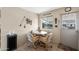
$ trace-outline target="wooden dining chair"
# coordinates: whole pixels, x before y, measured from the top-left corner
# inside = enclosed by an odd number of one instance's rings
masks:
[[[38,41],[39,38],[40,37],[35,34],[32,35],[32,39],[33,47],[36,48],[38,47],[34,44]]]
[[[40,42],[41,40],[44,44],[45,42],[45,46],[44,49],[45,47],[48,51],[48,35],[44,35],[46,36],[41,36],[40,38]]]

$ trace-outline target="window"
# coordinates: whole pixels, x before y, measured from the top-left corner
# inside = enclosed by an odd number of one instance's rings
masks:
[[[62,15],[62,28],[65,29],[75,29],[76,27],[75,28],[76,22],[76,13],[70,13],[72,14],[68,14]]]
[[[42,29],[52,29],[53,27],[53,17],[51,16],[45,16],[47,17],[43,17],[42,20]]]

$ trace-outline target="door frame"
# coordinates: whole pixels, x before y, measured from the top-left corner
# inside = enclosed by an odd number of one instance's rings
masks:
[[[62,28],[62,15],[68,14],[69,13],[64,13],[60,14],[60,43],[63,43],[61,42],[61,38],[62,34],[61,36]],[[76,12],[70,12],[69,14],[74,13],[78,13],[79,11],[74,11]],[[78,49],[78,36],[77,34],[77,40],[76,38],[77,41],[77,45],[76,43]],[[76,28],[77,30],[77,27]]]

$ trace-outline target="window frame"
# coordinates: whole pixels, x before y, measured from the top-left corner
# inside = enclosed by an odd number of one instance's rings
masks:
[[[77,29],[76,25],[77,26],[76,22],[76,18],[77,12],[72,12],[68,14],[68,15],[71,14],[71,15],[75,14],[75,20],[74,25],[75,23],[75,28],[73,29],[69,29],[72,30]],[[62,24],[63,20],[61,20],[61,28],[63,29],[67,29],[65,28],[63,28],[63,22]],[[66,13],[61,15],[61,19],[62,19],[63,16],[67,15]]]
[[[41,26],[39,27],[43,30],[50,30],[51,31],[54,27],[54,16],[52,15],[45,15],[47,16],[42,16],[40,19],[41,22],[40,23]],[[43,18],[45,18],[46,17],[52,17],[52,21],[51,19],[52,23],[52,25],[53,25],[51,29],[46,29],[42,27],[42,22]]]

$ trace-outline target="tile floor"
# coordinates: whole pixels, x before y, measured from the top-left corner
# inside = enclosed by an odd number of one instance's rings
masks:
[[[40,47],[35,49],[32,44],[33,43],[31,43],[28,41],[26,41],[26,43],[20,47],[15,50],[18,51],[78,51],[76,50],[75,50],[69,47],[65,46],[61,44],[52,43],[52,47],[49,47],[48,49]]]
[[[59,48],[58,49],[58,44],[54,44],[53,43],[52,48],[48,48],[48,49],[40,47],[35,49],[31,44],[25,43],[25,44],[16,50],[17,51],[65,51],[63,49]]]

